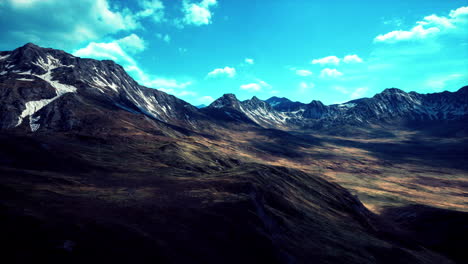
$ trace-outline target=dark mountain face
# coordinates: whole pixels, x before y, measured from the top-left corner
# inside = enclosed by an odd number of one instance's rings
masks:
[[[366,199],[366,206],[384,206],[407,202],[431,201],[438,206],[467,208],[459,198],[465,193],[462,177],[466,174],[466,140],[448,140],[421,142],[417,134],[407,133],[397,140],[358,139],[309,135],[303,128],[352,126],[356,129],[368,124],[406,120],[455,121],[466,116],[468,88],[464,87],[457,92],[424,95],[389,89],[373,97],[356,100],[343,104],[327,106],[318,101],[304,104],[281,98],[238,100],[234,94],[226,94],[207,107],[199,109],[171,95],[139,85],[115,62],[78,58],[64,52],[28,44],[13,51],[0,52],[0,232],[6,255],[21,263],[36,261],[55,263],[111,262],[118,263],[452,263],[448,258],[464,258],[462,249],[451,250],[446,247],[459,244],[436,232],[426,236],[426,227],[415,233],[407,232],[421,221],[435,217],[434,223],[443,226],[437,211],[429,210],[411,224],[405,225],[407,211],[388,213],[389,220],[368,210],[354,194]],[[458,225],[446,229],[455,235],[466,215],[450,214],[450,220]],[[440,179],[439,175],[448,175],[458,180]]]
[[[266,100],[267,104],[268,103],[276,110],[284,112],[290,112],[300,110],[304,105],[303,103],[297,102],[293,102],[286,98],[272,97]]]

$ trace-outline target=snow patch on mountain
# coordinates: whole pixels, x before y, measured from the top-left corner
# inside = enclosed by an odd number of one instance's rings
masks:
[[[53,70],[59,67],[63,67],[59,60],[55,58],[48,54],[45,61],[42,57],[39,57],[37,62],[32,63],[36,65],[47,71],[43,75],[31,74],[47,82],[54,88],[56,92],[56,96],[52,98],[26,102],[25,108],[21,114],[18,118],[18,122],[16,126],[20,125],[25,117],[30,116],[30,125],[32,132],[36,131],[39,127],[36,123],[39,119],[33,119],[32,116],[38,111],[50,103],[67,93],[71,93],[76,92],[76,87],[60,83],[59,81],[53,80],[52,71]]]

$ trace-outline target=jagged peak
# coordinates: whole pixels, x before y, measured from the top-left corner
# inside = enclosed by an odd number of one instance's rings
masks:
[[[264,102],[258,98],[259,97],[253,96],[250,100],[250,101],[255,102]]]
[[[27,43],[20,48],[41,48],[41,47],[31,42],[29,42]]]
[[[236,107],[239,103],[239,101],[235,95],[231,93],[227,93],[225,94],[224,94],[209,105],[209,107],[219,108],[226,107]]]
[[[225,98],[236,99],[237,101],[237,98],[235,94],[231,93],[225,93],[227,94],[222,94],[224,95],[220,98]]]
[[[274,97],[270,97],[270,98],[264,101],[269,102],[275,102],[279,101],[284,102],[292,102],[291,100],[285,97],[281,97],[273,96]]]
[[[324,105],[321,101],[317,100],[312,100],[308,105],[320,106],[324,106]]]
[[[381,93],[382,94],[406,94],[406,92],[400,89],[396,88],[388,88],[384,89]]]

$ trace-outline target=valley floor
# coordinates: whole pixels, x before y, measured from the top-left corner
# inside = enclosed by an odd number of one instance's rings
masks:
[[[388,132],[393,136],[365,138],[359,136],[349,137],[258,129],[222,131],[213,131],[213,137],[195,134],[170,136],[131,130],[120,134],[38,133],[26,135],[0,134],[0,175],[2,228],[9,245],[9,250],[20,263],[38,258],[55,263],[75,261],[103,261],[109,258],[120,263],[158,261],[165,263],[307,263],[311,259],[321,263],[381,263],[462,263],[467,257],[461,245],[466,242],[467,197],[468,175],[467,153],[468,137],[450,138],[424,135],[416,131],[398,130]],[[23,254],[21,248],[29,250],[29,254]],[[128,252],[118,251],[124,246]],[[439,233],[432,230],[436,225]]]

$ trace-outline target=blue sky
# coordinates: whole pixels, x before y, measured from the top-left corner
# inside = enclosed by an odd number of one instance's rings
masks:
[[[0,50],[10,50],[29,42],[48,47],[58,48],[82,57],[114,60],[125,67],[129,74],[142,84],[171,93],[193,104],[208,104],[225,93],[234,93],[241,99],[248,99],[255,95],[262,99],[278,96],[307,103],[313,100],[320,100],[327,104],[338,103],[362,97],[370,97],[386,88],[392,87],[425,93],[456,90],[468,83],[468,0],[359,1],[265,0],[137,0],[133,1],[103,0],[1,0],[0,8]]]

